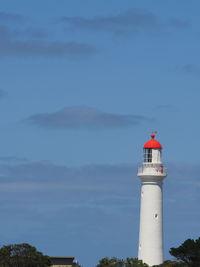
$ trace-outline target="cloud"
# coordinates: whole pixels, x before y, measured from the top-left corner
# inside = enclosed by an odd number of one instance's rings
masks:
[[[154,108],[154,110],[162,112],[177,112],[178,110],[176,107],[170,104],[159,104],[161,105],[156,105]]]
[[[70,17],[64,16],[61,20],[68,25],[76,29],[83,29],[97,31],[108,31],[116,33],[124,32],[129,31],[137,32],[141,30],[149,29],[154,28],[152,29],[159,27],[159,23],[158,19],[154,14],[150,13],[140,10],[129,10],[116,15],[106,16],[99,16],[92,18],[74,17]]]
[[[3,96],[7,95],[7,92],[4,90],[0,88],[0,98],[5,97]]]
[[[25,21],[26,20],[25,16],[17,14],[12,13],[0,12],[0,22],[16,22],[14,23],[18,22],[20,23]]]
[[[63,165],[58,165],[46,160],[40,161],[27,161],[16,164],[9,162],[0,165],[0,198],[8,192],[22,193],[22,198],[28,194],[31,201],[32,197],[36,202],[37,192],[39,190],[44,192],[37,201],[45,201],[57,203],[63,198],[63,192],[67,192],[65,198],[69,200],[66,204],[83,206],[104,204],[108,205],[107,201],[113,198],[119,205],[127,205],[128,199],[134,198],[137,190],[139,191],[140,183],[137,177],[137,168],[139,164],[131,164],[127,163],[115,164],[94,164],[77,167],[70,167]],[[196,199],[199,199],[199,194],[198,192],[200,187],[199,178],[200,165],[180,163],[166,164],[168,171],[168,177],[165,182],[168,195],[165,196],[167,202],[172,200],[178,203],[182,201],[184,205],[186,200],[188,205]],[[56,199],[52,199],[52,194],[56,194]],[[117,205],[113,201],[109,205]],[[88,197],[87,201],[82,200]],[[94,195],[96,199],[92,199]],[[177,192],[177,185],[179,189]]]
[[[138,125],[142,122],[146,121],[150,121],[150,119],[146,117],[138,115],[124,115],[111,113],[107,113],[95,108],[84,106],[72,106],[70,107],[66,107],[53,113],[42,113],[33,115],[25,121],[36,125],[41,127],[55,129],[93,129],[116,128],[121,128],[134,126]]]
[[[17,32],[18,36],[22,37],[26,36],[26,38],[42,40],[47,38],[49,35],[49,31],[43,28],[37,28],[29,27]]]
[[[89,44],[79,41],[70,40],[66,41],[66,35],[63,39],[58,39],[57,34],[57,28],[55,33],[53,29],[49,29],[41,27],[34,27],[32,20],[22,15],[3,12],[0,12],[0,57],[9,56],[28,57],[26,56],[58,57],[69,56],[67,57],[82,56],[86,56],[95,53],[96,51],[95,47]]]
[[[95,49],[91,46],[83,43],[73,42],[74,41],[64,43],[62,42],[52,42],[46,43],[30,41],[13,41],[8,40],[4,41],[0,41],[0,56],[33,56],[54,57],[67,56],[83,55],[87,55],[91,54],[95,52]]]
[[[84,208],[86,213],[93,209],[98,209],[105,213],[108,212],[113,214],[120,213],[121,208],[124,215],[128,209],[139,209],[140,181],[137,177],[137,168],[139,164],[94,164],[77,167],[70,167],[63,165],[58,165],[45,160],[43,161],[27,161],[23,163],[13,164],[12,162],[0,165],[0,206],[4,203],[3,199],[7,198],[9,194],[12,194],[11,199],[8,199],[6,204],[23,203],[27,206],[40,204],[40,210],[46,213],[57,212],[57,209],[75,209],[75,211]],[[166,212],[173,213],[178,206],[180,211],[184,212],[178,216],[183,217],[186,213],[186,207],[194,208],[199,202],[199,187],[200,189],[199,177],[200,165],[196,165],[175,163],[165,164],[168,168],[168,177],[164,183]],[[174,211],[171,206],[172,201]]]
[[[169,104],[161,104],[163,105],[158,105],[157,104],[156,109],[163,110],[168,110],[172,108],[173,108],[173,106]]]
[[[124,12],[115,15],[105,16],[97,16],[93,18],[85,18],[80,16],[76,16],[72,17],[66,16],[62,17],[61,20],[68,27],[65,29],[70,29],[70,27],[74,29],[85,30],[100,31],[111,32],[115,34],[136,33],[140,33],[138,32],[145,31],[160,30],[166,27],[177,28],[184,28],[188,26],[189,22],[181,19],[175,18],[171,18],[167,20],[167,21],[163,23],[158,16],[150,12],[140,9],[131,9]]]
[[[113,180],[117,181],[121,176],[125,180],[128,176],[132,175],[134,165],[128,164],[99,164],[86,165],[78,167],[67,167],[69,166],[55,164],[47,160],[37,161],[31,161],[26,160],[26,162],[20,162],[19,161],[17,165],[13,165],[13,162],[9,162],[0,165],[1,177],[1,182],[21,182],[41,184],[45,184],[46,182],[55,184],[55,183],[69,186],[70,188],[74,187],[74,189],[82,189],[82,187],[89,190],[94,190],[95,187],[97,191],[102,191],[102,187],[105,190],[111,190],[114,188],[112,184]],[[107,187],[104,188],[104,183],[107,182]],[[85,184],[86,180],[89,181]]]
[[[169,21],[169,25],[178,29],[184,29],[189,27],[190,25],[191,24],[189,20],[182,19],[176,18],[170,18]]]
[[[8,162],[6,163],[11,162],[19,162],[17,163],[27,161],[27,159],[26,158],[22,158],[14,156],[0,156],[0,161],[3,162]]]
[[[64,41],[58,41],[51,40],[46,38],[48,33],[43,29],[35,29],[33,28],[16,30],[12,30],[8,27],[0,24],[0,56],[21,56],[25,57],[30,56],[56,57],[67,56],[86,56],[95,53],[96,49],[92,46],[88,44],[80,42],[74,41],[62,42]]]
[[[14,156],[11,157],[1,156],[1,159],[18,159],[18,163],[14,165],[12,160],[0,164],[0,183],[4,185],[4,190],[6,184],[8,185],[14,183],[24,184],[37,185],[43,190],[69,190],[67,191],[79,190],[95,192],[110,192],[114,193],[118,192],[132,191],[128,183],[131,182],[133,177],[137,177],[137,168],[141,163],[98,164],[92,164],[74,167],[69,167],[65,165],[54,164],[53,162],[47,160],[33,161],[26,159],[25,160]],[[189,192],[188,186],[190,186],[193,191],[196,186],[200,187],[199,179],[200,165],[196,164],[178,163],[168,163],[167,165],[169,179],[166,179],[170,186],[170,192],[179,197],[179,195],[183,198],[188,196],[182,195],[182,190]],[[180,187],[180,191],[177,193],[177,183]],[[30,190],[35,189],[30,186],[29,187]],[[0,189],[2,191],[1,186]]]
[[[180,67],[179,69],[182,73],[189,74],[198,74],[199,72],[199,67],[195,64],[191,63],[187,63],[189,64],[186,64]]]
[[[4,39],[8,39],[10,37],[11,33],[9,29],[7,29],[9,28],[3,25],[0,25],[0,41],[1,43]]]

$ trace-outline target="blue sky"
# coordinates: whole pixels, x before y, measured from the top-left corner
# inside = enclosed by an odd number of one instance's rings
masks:
[[[152,131],[158,130],[158,138],[164,148],[163,154],[168,173],[164,188],[165,228],[165,249],[166,259],[170,257],[168,253],[170,247],[176,246],[187,238],[197,238],[199,234],[199,162],[199,103],[200,91],[199,76],[200,72],[199,57],[200,38],[199,23],[199,2],[150,1],[86,0],[42,0],[28,1],[1,0],[0,19],[0,125],[1,132],[0,169],[1,244],[27,242],[33,244],[40,250],[49,255],[75,256],[83,266],[95,266],[100,258],[107,256],[126,257],[137,257],[140,183],[136,177],[137,169],[142,160],[142,147]]]

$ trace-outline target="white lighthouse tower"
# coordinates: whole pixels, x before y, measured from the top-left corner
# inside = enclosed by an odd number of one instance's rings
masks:
[[[166,171],[163,167],[161,156],[162,150],[162,146],[155,138],[155,134],[151,134],[151,140],[150,140],[144,144],[144,159],[141,167],[138,171],[138,175],[141,180],[141,194],[140,217],[139,244],[138,253],[138,258],[150,266],[157,265],[163,263],[163,194],[162,190],[163,180],[166,176]]]

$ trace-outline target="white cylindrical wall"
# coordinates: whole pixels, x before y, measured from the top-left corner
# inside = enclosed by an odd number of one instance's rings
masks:
[[[141,178],[141,194],[140,217],[140,222],[139,241],[139,245],[138,258],[142,260],[150,266],[157,265],[163,263],[163,220],[162,197],[163,199],[162,192],[162,182],[163,178]]]
[[[152,149],[152,163],[161,163],[161,149]]]

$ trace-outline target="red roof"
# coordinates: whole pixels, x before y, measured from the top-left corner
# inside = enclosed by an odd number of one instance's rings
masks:
[[[148,141],[144,144],[144,148],[146,148],[144,149],[149,148],[162,149],[162,145],[156,140],[155,139],[155,134],[153,134],[151,135],[152,139]]]

